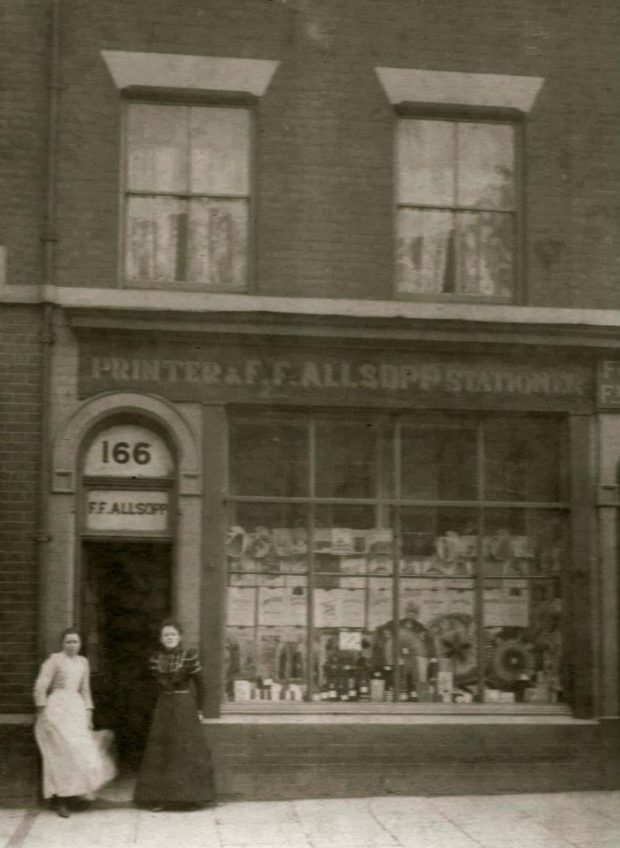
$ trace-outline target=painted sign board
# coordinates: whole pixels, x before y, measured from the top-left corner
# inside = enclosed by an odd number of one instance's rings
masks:
[[[83,471],[85,476],[128,478],[154,478],[171,476],[173,469],[173,461],[169,450],[162,438],[146,427],[130,424],[117,424],[107,428],[96,436],[86,452]]]
[[[87,531],[111,533],[118,532],[165,533],[169,526],[169,495],[168,491],[97,490],[87,491],[85,510],[85,526]]]
[[[597,405],[602,408],[620,408],[620,360],[604,360],[599,363],[597,375]]]
[[[239,344],[126,342],[112,350],[103,339],[91,339],[81,342],[79,387],[81,397],[107,390],[134,390],[161,394],[172,400],[270,403],[281,402],[410,406],[488,407],[540,409],[590,409],[594,398],[592,369],[580,361],[546,360],[523,358],[458,356],[376,348],[354,349],[320,346]]]

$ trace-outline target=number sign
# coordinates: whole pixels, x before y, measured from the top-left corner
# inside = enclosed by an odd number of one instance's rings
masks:
[[[171,476],[173,468],[172,457],[163,439],[152,431],[142,426],[127,424],[118,424],[110,427],[98,434],[87,451],[84,466],[84,475],[89,476],[106,477],[155,478]]]

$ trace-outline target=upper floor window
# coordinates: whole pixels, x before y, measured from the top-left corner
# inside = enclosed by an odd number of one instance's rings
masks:
[[[248,108],[183,105],[165,105],[133,102],[128,105],[125,128],[124,243],[124,278],[132,283],[216,290],[243,290],[247,282],[250,191],[250,113]]]
[[[515,125],[505,122],[400,117],[397,129],[397,222],[396,290],[398,295],[454,296],[464,298],[512,300],[515,294],[517,229],[516,142]]]

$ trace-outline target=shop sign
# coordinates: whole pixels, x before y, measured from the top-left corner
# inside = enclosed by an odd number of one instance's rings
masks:
[[[620,361],[608,360],[603,360],[599,365],[597,376],[597,403],[599,407],[606,408],[620,408]]]
[[[106,532],[118,532],[159,533],[168,531],[169,521],[169,493],[165,491],[107,490],[91,490],[87,492],[85,508],[85,525],[87,531]]]
[[[173,461],[167,446],[161,437],[145,427],[131,424],[117,424],[109,427],[97,435],[86,452],[83,471],[85,476],[108,477],[152,478],[171,476],[173,469]]]
[[[112,352],[103,340],[89,340],[82,345],[80,360],[80,390],[82,395],[120,388],[156,392],[175,400],[219,400],[235,402],[262,401],[296,401],[310,403],[391,403],[405,405],[417,402],[432,404],[445,401],[450,405],[496,405],[526,408],[561,408],[590,407],[593,399],[592,375],[589,366],[573,361],[543,361],[520,358],[450,356],[401,351],[328,349],[312,347],[235,345],[127,343],[121,352]]]

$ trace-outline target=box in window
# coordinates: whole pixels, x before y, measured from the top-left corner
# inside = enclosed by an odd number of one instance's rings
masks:
[[[421,681],[416,684],[416,689],[418,697],[418,701],[422,703],[429,703],[434,701],[434,689],[433,685],[426,681]]]
[[[451,700],[453,689],[453,675],[452,671],[446,671],[440,669],[437,674],[437,693],[441,696],[447,695],[449,699],[448,702],[452,701]]]
[[[233,684],[234,698],[234,702],[246,702],[252,700],[254,687],[250,681],[246,680],[235,680]]]
[[[355,552],[354,545],[354,538],[353,531],[349,528],[331,528],[331,554],[344,556]]]
[[[381,678],[371,678],[370,683],[370,702],[381,702],[385,700],[385,681]]]
[[[331,553],[332,543],[331,529],[320,528],[316,528],[313,535],[313,548],[315,553]]]
[[[513,536],[512,541],[514,556],[519,559],[532,559],[535,555],[535,547],[533,538],[528,536]]]
[[[391,528],[374,528],[368,531],[367,535],[368,551],[371,556],[391,556],[393,552],[393,532]]]
[[[272,536],[275,552],[278,557],[287,557],[291,556],[293,549],[293,530],[288,528],[273,528],[272,532]]]
[[[369,573],[375,575],[389,575],[392,573],[393,563],[391,556],[382,554],[375,554],[370,556],[368,566]]]

